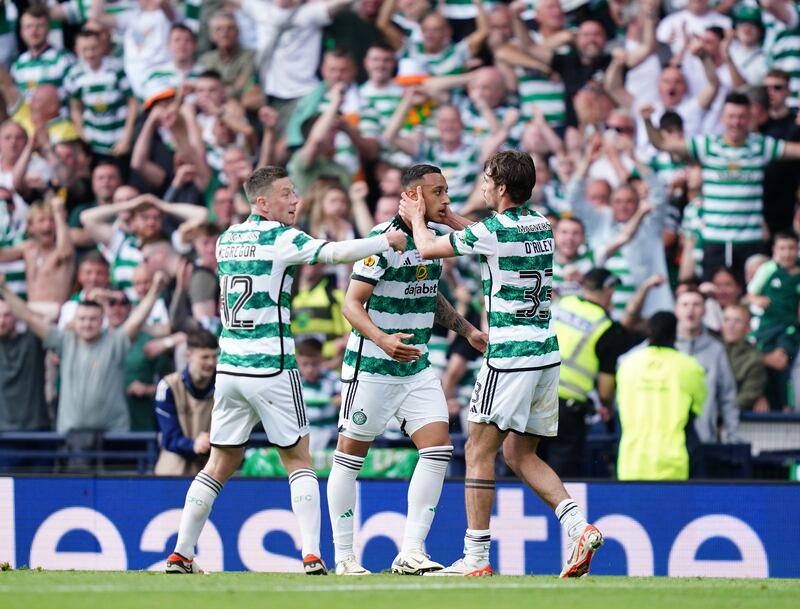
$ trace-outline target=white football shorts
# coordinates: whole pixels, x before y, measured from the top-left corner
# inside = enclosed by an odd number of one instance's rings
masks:
[[[447,406],[441,384],[431,369],[428,368],[408,379],[406,383],[383,383],[371,380],[359,380],[343,383],[342,396],[342,405],[339,418],[339,431],[346,437],[360,441],[370,441],[383,433],[392,417],[396,418],[405,434],[410,436],[429,423],[449,421]]]
[[[309,433],[309,426],[302,394],[301,378],[298,370],[285,370],[277,375],[268,377],[249,377],[220,374],[216,376],[210,436],[211,444],[218,447],[236,447],[245,445],[248,441],[253,427],[261,420],[270,443],[285,448],[295,445],[301,438]]]
[[[490,368],[484,362],[479,372],[470,404],[468,420],[475,423],[494,424],[502,431],[508,431],[539,436],[552,437],[556,436],[558,431],[558,388],[560,365],[540,370],[520,371],[502,371]]]

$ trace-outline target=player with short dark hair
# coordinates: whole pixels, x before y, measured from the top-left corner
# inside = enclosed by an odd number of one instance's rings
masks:
[[[339,423],[340,432],[328,485],[328,499],[336,556],[336,573],[340,575],[364,575],[370,573],[360,565],[353,551],[353,516],[356,505],[356,480],[374,438],[383,433],[392,418],[396,418],[419,451],[420,457],[409,485],[407,518],[401,551],[392,563],[392,573],[418,575],[443,568],[425,553],[425,539],[430,529],[453,448],[449,440],[447,403],[440,382],[430,368],[427,345],[435,322],[464,336],[477,350],[485,349],[485,335],[460,316],[438,291],[442,261],[426,259],[416,250],[410,229],[398,216],[374,227],[370,235],[379,235],[397,225],[407,236],[406,251],[400,255],[391,251],[356,262],[343,307],[344,314],[353,327],[343,360],[342,379],[344,385]],[[425,199],[424,220],[445,223],[450,217],[447,183],[439,168],[431,165],[414,165],[402,173],[401,184],[409,196],[417,196],[417,188]]]

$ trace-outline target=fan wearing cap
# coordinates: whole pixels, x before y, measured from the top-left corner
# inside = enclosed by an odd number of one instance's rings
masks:
[[[583,276],[581,294],[562,297],[552,309],[552,313],[562,361],[558,388],[559,408],[558,436],[542,439],[545,460],[561,477],[581,477],[584,473],[581,468],[587,429],[585,417],[596,410],[590,395],[596,388],[601,403],[597,411],[605,422],[611,421],[615,391],[615,378],[617,359],[632,346],[633,342],[624,328],[610,318],[609,311],[614,290],[620,280],[608,270],[594,267]]]
[[[761,45],[764,34],[764,27],[761,17],[761,11],[756,7],[744,5],[738,8],[734,14],[734,38],[730,43],[728,50],[728,55],[745,81],[751,85],[758,85],[762,83],[768,68],[766,55]]]

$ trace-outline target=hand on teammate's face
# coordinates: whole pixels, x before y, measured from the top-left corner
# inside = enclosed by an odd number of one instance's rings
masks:
[[[399,208],[400,215],[407,224],[411,225],[415,218],[424,218],[426,207],[421,185],[416,188],[416,197],[412,198],[405,192],[401,193],[401,200]]]

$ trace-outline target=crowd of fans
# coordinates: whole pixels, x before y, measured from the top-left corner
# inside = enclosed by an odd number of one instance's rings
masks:
[[[800,159],[800,10],[789,0],[550,0],[503,2],[468,0],[85,0],[1,1],[0,6],[0,240],[0,431],[161,431],[165,449],[190,459],[209,451],[202,413],[175,408],[181,394],[197,410],[209,402],[214,379],[207,374],[220,327],[215,254],[216,236],[250,213],[242,184],[256,166],[285,165],[303,201],[297,224],[314,236],[336,241],[363,235],[398,212],[401,169],[418,162],[442,167],[454,211],[479,218],[487,213],[479,190],[484,158],[502,148],[522,149],[533,157],[538,181],[528,205],[550,218],[555,234],[554,298],[584,294],[586,272],[601,266],[615,276],[607,310],[622,329],[613,360],[642,339],[647,319],[658,311],[674,311],[678,321],[676,346],[703,364],[708,397],[696,431],[704,442],[736,442],[739,411],[780,412],[796,408],[799,282],[796,199]],[[335,435],[340,385],[337,374],[349,329],[341,309],[350,269],[319,264],[300,269],[292,316],[314,447],[325,447]],[[461,429],[480,359],[466,342],[439,329],[431,341],[431,361],[441,376],[455,430]],[[477,260],[446,260],[440,289],[465,317],[480,325],[484,311]],[[611,421],[614,400],[605,387],[590,410]]]

